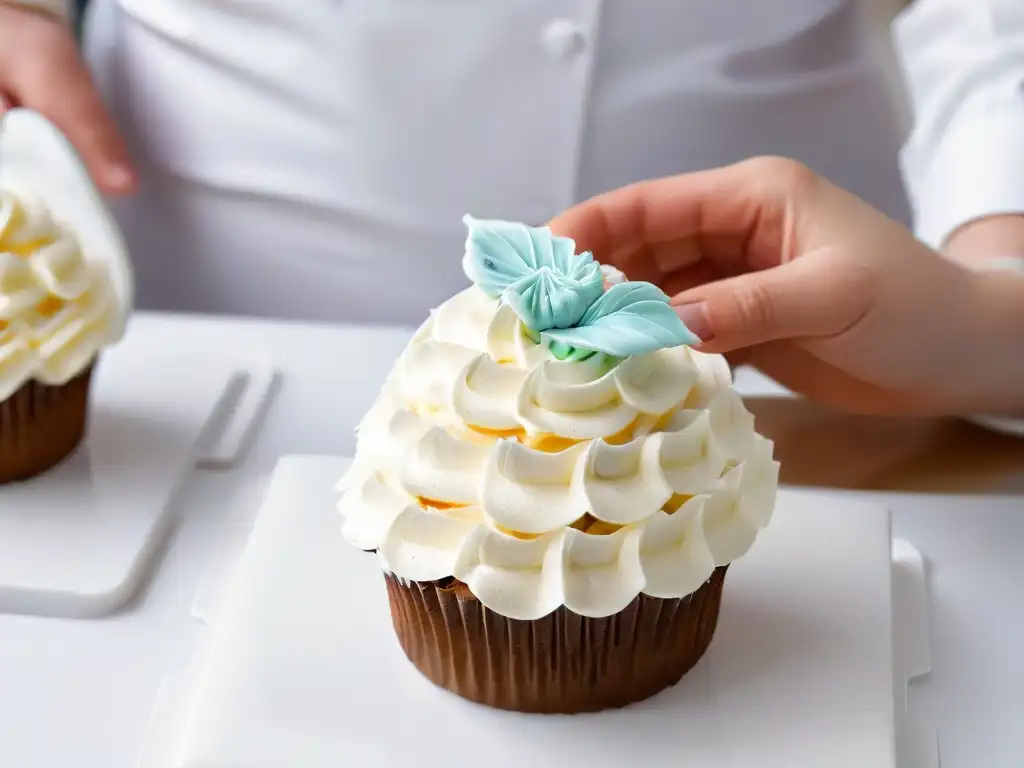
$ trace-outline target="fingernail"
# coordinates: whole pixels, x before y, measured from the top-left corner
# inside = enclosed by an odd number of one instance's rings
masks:
[[[104,174],[108,185],[117,189],[124,190],[130,188],[134,182],[134,175],[131,169],[122,165],[111,165]]]
[[[704,343],[714,339],[714,334],[710,324],[706,307],[706,302],[697,302],[676,306],[675,310],[685,326]]]

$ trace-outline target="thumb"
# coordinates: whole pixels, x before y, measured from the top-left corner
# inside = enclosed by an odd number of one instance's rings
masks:
[[[777,340],[814,337],[823,338],[837,335],[855,325],[870,309],[874,294],[869,274],[855,264],[829,258],[821,253],[799,258],[768,269],[709,283],[679,294],[672,302],[685,325],[702,340],[701,349],[710,352],[728,352]]]
[[[16,95],[21,105],[41,113],[57,126],[76,149],[100,189],[107,194],[126,194],[135,190],[136,177],[128,152],[113,120],[97,91],[90,73],[74,47],[70,45],[55,51],[47,66],[31,70],[17,83],[19,91]]]

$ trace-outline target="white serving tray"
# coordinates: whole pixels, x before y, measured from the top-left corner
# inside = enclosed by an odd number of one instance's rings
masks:
[[[750,766],[892,768],[896,763],[894,698],[905,701],[894,687],[893,579],[887,510],[879,506],[814,495],[781,493],[775,519],[750,554],[730,569],[718,632],[709,654],[678,686],[648,701],[619,711],[572,717],[527,716],[488,710],[434,688],[407,663],[392,633],[382,578],[375,557],[350,550],[340,538],[334,484],[347,462],[335,457],[284,457],[277,467],[251,535],[232,569],[222,564],[215,571],[235,573],[223,599],[210,587],[198,596],[195,615],[210,625],[190,669],[165,681],[139,768],[313,768],[358,765],[364,768],[437,768],[588,765]],[[910,666],[920,669],[928,654],[919,652]],[[898,654],[912,655],[913,636]]]
[[[103,353],[93,383],[89,429],[84,443],[58,467],[29,481],[0,486],[0,612],[80,618],[101,616],[119,608],[133,596],[172,524],[176,491],[197,461],[209,466],[228,466],[245,445],[274,388],[274,369],[262,361],[225,359],[168,339],[154,346],[146,335],[129,332],[120,344]]]

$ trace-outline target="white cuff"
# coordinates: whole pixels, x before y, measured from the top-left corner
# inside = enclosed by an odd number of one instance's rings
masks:
[[[940,250],[949,235],[964,224],[987,216],[1003,214],[1024,214],[1024,108],[955,123],[929,157],[916,157],[915,148],[909,146],[904,150],[903,161],[906,178],[915,180],[915,188],[911,190],[915,206],[917,235],[930,246]]]
[[[1015,436],[1024,437],[1024,418],[1011,418],[988,416],[971,417],[970,421],[989,430]],[[993,260],[981,263],[977,268],[985,270],[1003,270],[1016,272],[1024,275],[1024,256],[1013,256]]]
[[[0,4],[18,6],[39,11],[63,20],[68,20],[71,16],[71,0],[0,0]]]

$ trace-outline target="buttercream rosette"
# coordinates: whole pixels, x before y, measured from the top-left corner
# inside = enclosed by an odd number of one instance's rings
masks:
[[[440,306],[416,332],[387,379],[380,397],[359,426],[355,462],[340,483],[344,537],[356,548],[375,552],[392,585],[393,609],[400,585],[455,585],[487,611],[514,622],[532,623],[561,613],[602,620],[618,616],[640,600],[675,601],[691,598],[749,548],[772,515],[778,478],[771,442],[754,431],[753,418],[734,389],[725,359],[689,348],[692,337],[654,286],[626,282],[547,231],[508,223],[470,221],[466,271],[475,283]],[[504,248],[518,253],[526,265],[510,270]],[[501,706],[520,707],[479,692],[468,697]],[[479,271],[496,268],[507,272],[495,286]],[[591,309],[611,295],[615,309],[600,316]],[[425,670],[434,681],[458,691],[451,680]],[[581,325],[597,316],[598,332]]]

